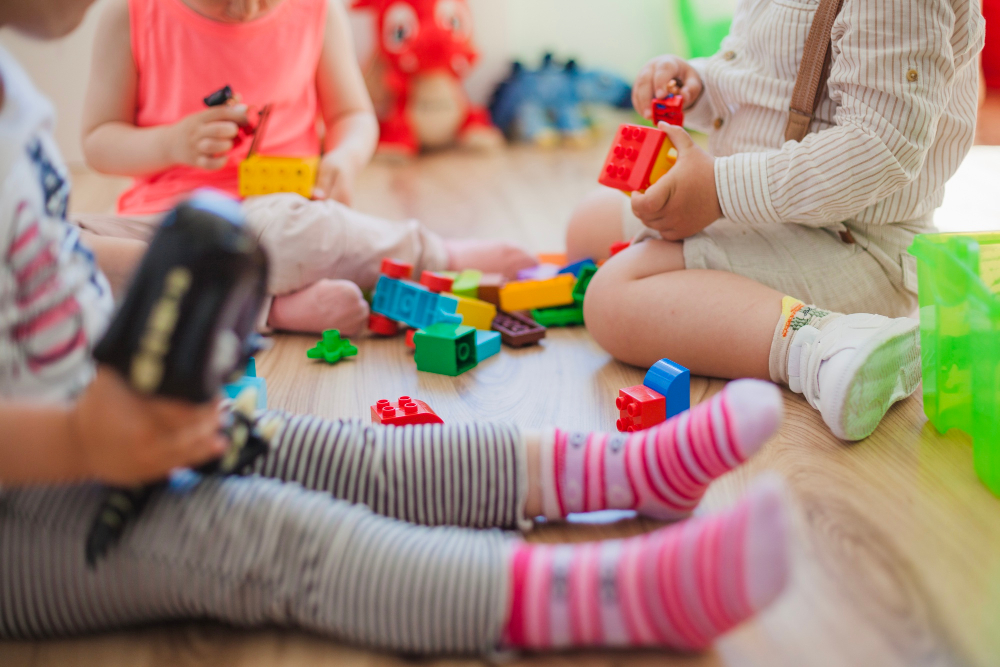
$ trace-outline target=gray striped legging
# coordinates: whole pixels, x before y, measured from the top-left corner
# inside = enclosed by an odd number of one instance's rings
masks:
[[[97,485],[0,492],[0,637],[37,638],[72,635],[167,620],[209,618],[244,627],[271,625],[302,628],[376,648],[419,653],[484,653],[500,641],[507,603],[506,536],[500,531],[467,528],[516,527],[522,522],[527,486],[527,470],[521,434],[513,427],[489,425],[383,428],[357,423],[294,416],[280,429],[271,453],[258,464],[258,476],[242,479],[205,479],[186,488],[172,487],[156,496],[95,571],[86,568],[84,540],[104,493]]]

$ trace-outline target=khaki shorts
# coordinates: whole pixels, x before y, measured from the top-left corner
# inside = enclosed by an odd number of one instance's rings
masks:
[[[907,251],[917,233],[934,233],[932,217],[920,220],[884,226],[868,226],[847,222],[837,228],[815,228],[794,224],[761,225],[757,226],[738,224],[722,219],[684,241],[685,268],[726,271],[744,276],[810,304],[841,313],[870,313],[896,317],[912,315],[917,309],[916,261]],[[658,233],[645,227],[632,211],[630,199],[623,197],[623,238],[639,241],[660,237]],[[840,232],[849,229],[856,243],[844,242]]]

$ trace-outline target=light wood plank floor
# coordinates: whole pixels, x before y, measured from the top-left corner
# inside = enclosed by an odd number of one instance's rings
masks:
[[[794,576],[786,595],[763,616],[720,641],[712,652],[695,656],[653,653],[593,653],[514,659],[510,664],[594,667],[657,665],[1000,665],[1000,502],[986,491],[973,474],[970,443],[963,434],[939,435],[926,423],[918,397],[897,406],[873,438],[849,447],[833,440],[817,415],[799,398],[786,393],[787,418],[779,434],[747,467],[715,483],[701,509],[710,511],[734,503],[754,476],[773,470],[788,481],[796,507]],[[429,401],[448,422],[478,419],[511,420],[526,426],[558,425],[583,429],[614,429],[613,402],[619,388],[641,382],[642,371],[617,364],[581,330],[553,332],[543,347],[504,354],[457,380],[418,373],[400,341],[362,340],[360,358],[329,369],[306,361],[309,337],[281,337],[273,350],[261,356],[258,367],[269,383],[273,406],[334,417],[366,417],[375,400],[407,394]],[[515,150],[487,158],[447,154],[403,166],[375,165],[362,178],[359,208],[392,217],[415,216],[448,235],[506,235],[540,251],[560,250],[564,222],[572,206],[592,185],[604,152],[599,148],[586,152]],[[300,633],[275,630],[242,632],[206,623],[188,623],[57,642],[0,643],[0,664],[16,667],[92,666],[199,667],[302,667],[334,664],[361,667],[412,664],[411,660],[369,652]],[[535,541],[575,541],[629,535],[652,527],[646,521],[626,520],[609,524],[542,527],[529,537]],[[111,203],[117,182],[82,173],[77,181],[77,210],[101,210]],[[723,383],[699,379],[692,384],[692,400],[699,401],[719,390]],[[472,665],[478,661],[430,660],[419,664]]]

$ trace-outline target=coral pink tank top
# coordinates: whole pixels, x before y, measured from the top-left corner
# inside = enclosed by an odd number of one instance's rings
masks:
[[[317,156],[320,152],[318,97],[316,79],[324,37],[328,0],[286,0],[262,17],[247,23],[222,23],[202,16],[179,0],[129,0],[132,51],[138,73],[136,125],[142,128],[174,123],[186,116],[206,109],[203,98],[229,84],[253,110],[272,103],[272,112],[264,139],[256,148],[260,154],[293,157]],[[161,173],[137,179],[118,201],[119,214],[129,215],[158,213],[170,209],[177,201],[198,187],[214,187],[236,196],[238,192],[238,163],[247,156],[249,140],[233,149],[227,167],[215,172],[184,166],[173,167]]]

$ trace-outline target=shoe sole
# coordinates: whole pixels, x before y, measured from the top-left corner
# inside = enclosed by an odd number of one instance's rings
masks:
[[[840,416],[834,423],[838,424],[840,432],[836,434],[844,440],[855,441],[864,439],[871,435],[881,422],[891,406],[913,394],[921,382],[921,364],[919,338],[919,322],[902,320],[895,323],[880,336],[870,342],[867,350],[862,349],[858,356],[858,364],[846,388]]]

